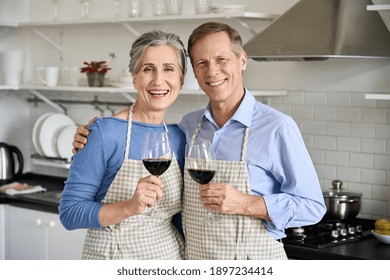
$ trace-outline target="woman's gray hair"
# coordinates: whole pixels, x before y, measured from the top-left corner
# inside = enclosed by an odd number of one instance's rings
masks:
[[[135,74],[139,72],[141,65],[140,65],[143,53],[147,47],[152,46],[169,46],[173,48],[177,51],[179,64],[183,76],[184,78],[187,68],[186,51],[182,41],[178,35],[161,31],[155,30],[156,31],[147,32],[139,36],[134,42],[130,51],[130,55],[129,70],[131,74]]]

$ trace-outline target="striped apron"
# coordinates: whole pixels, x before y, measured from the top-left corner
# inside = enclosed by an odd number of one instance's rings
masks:
[[[183,227],[186,239],[185,242],[185,259],[214,259],[218,260],[231,259],[243,260],[248,259],[256,260],[261,259],[287,259],[282,243],[272,238],[263,224],[261,219],[240,215],[231,215],[218,213],[217,215],[223,218],[215,223],[204,223],[200,222],[202,218],[207,216],[208,210],[203,207],[199,197],[199,184],[194,181],[190,176],[188,172],[188,164],[191,159],[187,157],[184,175],[183,218]],[[216,160],[216,173],[212,182],[228,183],[239,191],[247,194],[251,194],[249,179],[246,163],[246,149],[248,140],[249,128],[247,128],[245,132],[240,161],[232,161]],[[190,144],[191,150],[201,126],[201,122],[195,131]]]
[[[155,259],[159,260],[172,259],[182,259],[184,252],[184,246],[182,238],[178,231],[172,223],[172,216],[181,211],[182,174],[178,163],[175,157],[173,157],[171,164],[167,171],[160,177],[164,184],[163,195],[162,199],[158,202],[157,206],[162,215],[157,215],[149,216],[144,214],[151,210],[146,208],[144,213],[130,217],[117,224],[97,229],[88,229],[82,255],[82,259],[133,259],[148,260]],[[151,175],[144,166],[141,160],[128,159],[130,144],[133,105],[131,106],[129,112],[125,155],[124,160],[115,178],[109,188],[102,202],[107,204],[130,199],[134,193],[139,179]]]

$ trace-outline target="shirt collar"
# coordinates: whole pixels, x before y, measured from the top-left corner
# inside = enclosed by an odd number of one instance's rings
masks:
[[[245,88],[245,92],[244,97],[239,107],[232,117],[227,123],[229,123],[234,120],[239,122],[246,126],[246,127],[250,127],[251,125],[254,108],[256,100],[249,90]],[[215,124],[215,122],[212,116],[211,111],[210,104],[208,104],[204,113],[203,118],[207,119],[211,122]]]

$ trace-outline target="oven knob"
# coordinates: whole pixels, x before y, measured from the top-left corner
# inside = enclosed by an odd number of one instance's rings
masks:
[[[305,229],[301,227],[297,227],[292,229],[293,235],[295,235],[299,236],[303,235],[305,230],[303,230]]]
[[[337,230],[332,230],[330,234],[331,238],[337,239],[339,236],[339,231]]]
[[[348,234],[351,235],[355,235],[356,234],[355,227],[351,226],[352,227],[348,227]]]
[[[341,237],[346,237],[347,235],[347,229],[343,228],[339,230]]]
[[[363,231],[363,226],[361,225],[357,225],[356,228],[356,232],[358,233],[362,233]]]

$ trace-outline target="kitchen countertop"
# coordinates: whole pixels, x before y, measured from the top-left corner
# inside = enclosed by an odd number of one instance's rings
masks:
[[[288,244],[284,244],[287,255],[290,259],[311,260],[386,260],[390,259],[390,245],[382,243],[376,239],[373,235],[369,235],[356,242],[325,248],[318,249],[314,248],[307,248],[295,245]],[[0,204],[3,203],[25,208],[53,213],[58,213],[58,207],[60,195],[63,189],[66,178],[56,177],[27,173],[14,181],[34,185],[40,185],[48,190],[42,193],[19,195],[11,196],[0,194]]]
[[[26,183],[33,186],[40,185],[47,190],[46,192],[18,195],[11,196],[3,194],[0,194],[0,204],[7,204],[17,206],[34,210],[38,210],[58,214],[58,208],[60,196],[63,190],[65,178],[42,175],[30,173],[26,173],[19,177],[14,180],[21,183]]]
[[[390,244],[386,244],[379,241],[372,235],[369,235],[358,241],[321,249],[311,248],[288,244],[284,244],[285,249],[288,257],[292,259],[309,260],[390,260]]]

